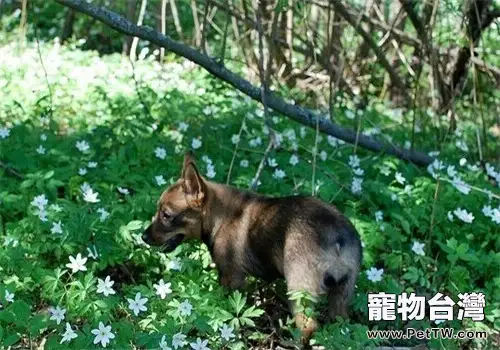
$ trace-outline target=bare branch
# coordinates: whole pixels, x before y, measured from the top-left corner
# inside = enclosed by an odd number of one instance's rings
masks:
[[[166,33],[166,9],[167,1],[169,0],[162,0],[161,7],[161,32],[164,36]],[[165,51],[164,47],[160,48],[160,63],[163,63],[164,59]]]
[[[144,19],[146,7],[147,5],[147,0],[141,0],[141,6],[138,19],[137,25],[140,26],[142,25]],[[134,38],[132,42],[130,53],[130,60],[135,61],[136,59],[136,52],[138,44],[139,39],[136,35]]]
[[[332,4],[336,10],[349,24],[355,28],[355,29],[371,47],[381,64],[390,76],[391,80],[395,87],[401,90],[400,92],[408,101],[412,100],[406,91],[407,87],[395,71],[383,53],[373,40],[370,34],[365,31],[362,27],[358,25],[356,20],[346,9],[341,2],[337,1],[332,1]]]
[[[251,191],[256,189],[261,174],[267,161],[268,154],[276,145],[276,138],[270,121],[269,110],[267,101],[269,93],[270,76],[272,67],[272,60],[273,56],[270,51],[270,48],[268,49],[267,68],[264,64],[265,59],[264,50],[264,31],[262,22],[263,10],[263,6],[256,0],[254,2],[256,14],[256,20],[258,28],[258,35],[259,61],[258,63],[261,86],[261,99],[264,109],[264,116],[265,124],[268,128],[269,132],[269,144],[265,152],[255,176],[250,186]],[[273,36],[277,28],[278,13],[274,13],[274,20],[273,20],[271,37]]]
[[[206,46],[206,38],[208,31],[208,21],[209,13],[211,9],[211,0],[205,0],[205,5],[204,9],[202,26],[201,31],[202,31],[201,36],[201,44],[200,42],[202,52],[207,53]]]
[[[428,34],[427,30],[416,12],[414,6],[415,1],[411,0],[400,0],[401,3],[412,23],[420,40],[423,44],[429,58],[433,82],[439,92],[441,99],[441,103],[447,103],[449,97],[445,85],[444,81],[440,73],[440,70],[437,52],[432,48],[431,35]],[[440,106],[434,105],[435,109]]]
[[[181,26],[177,8],[175,1],[176,0],[169,0],[175,27],[178,35],[181,40],[184,40],[183,35],[182,28]]]

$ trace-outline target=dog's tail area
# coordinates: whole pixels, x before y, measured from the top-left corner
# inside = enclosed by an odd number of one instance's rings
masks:
[[[333,289],[354,283],[360,269],[361,257],[361,246],[355,243],[346,245],[342,241],[338,241],[334,246],[327,251],[325,251],[323,257],[325,265],[325,271],[321,283],[321,287],[326,293]]]

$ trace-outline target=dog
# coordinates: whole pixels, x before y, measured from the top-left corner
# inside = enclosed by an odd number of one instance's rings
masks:
[[[353,294],[362,259],[362,249],[358,233],[350,221],[333,206],[325,203],[314,197],[296,196],[272,198],[251,192],[239,190],[233,187],[208,181],[199,174],[191,153],[186,153],[181,174],[178,181],[163,192],[158,202],[157,211],[150,226],[144,232],[143,239],[146,243],[163,247],[166,252],[172,251],[182,242],[189,239],[201,240],[207,245],[218,271],[220,285],[232,289],[238,289],[244,287],[245,277],[251,275],[268,281],[285,277],[288,292],[305,291],[314,296],[327,294],[328,298],[328,315],[332,320],[337,316],[346,317],[349,302]],[[299,312],[297,304],[290,302],[296,325],[301,331],[303,341],[307,343],[318,326],[318,321]]]

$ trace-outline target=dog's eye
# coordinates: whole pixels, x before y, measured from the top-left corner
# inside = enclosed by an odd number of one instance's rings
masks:
[[[172,216],[168,213],[166,212],[162,212],[162,216],[163,220],[169,221],[167,220],[171,219]]]

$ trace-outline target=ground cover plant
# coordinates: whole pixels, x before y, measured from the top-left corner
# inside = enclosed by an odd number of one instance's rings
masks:
[[[297,348],[299,334],[289,316],[284,284],[250,279],[243,291],[228,292],[219,286],[215,269],[206,246],[196,242],[185,243],[169,254],[147,246],[140,238],[155,211],[159,194],[178,177],[184,153],[191,149],[205,178],[247,189],[257,179],[256,191],[273,196],[311,193],[337,206],[354,224],[363,242],[363,263],[351,308],[351,317],[323,325],[314,336],[312,344],[329,349],[362,349],[380,346],[426,346],[433,349],[493,349],[499,347],[500,313],[500,253],[500,170],[493,156],[480,152],[487,147],[478,143],[477,112],[472,96],[456,101],[455,112],[460,117],[456,130],[446,127],[447,117],[424,108],[405,110],[372,93],[362,104],[358,98],[336,91],[332,99],[335,122],[408,148],[413,144],[437,159],[426,168],[386,155],[373,153],[298,124],[271,110],[269,124],[265,121],[263,107],[192,64],[168,54],[161,65],[158,61],[159,51],[143,46],[134,62],[119,54],[104,55],[88,49],[86,40],[18,42],[16,33],[1,34],[0,56],[0,348],[93,349],[242,349]],[[434,323],[427,316],[422,320],[369,321],[368,293],[415,293],[430,299],[438,293],[449,295],[456,303],[459,293],[480,292],[485,294],[484,320],[476,321],[466,318]],[[488,339],[367,339],[367,330],[399,330],[412,327],[422,329],[433,327],[486,331]],[[499,90],[483,95],[481,114],[486,120],[495,119]],[[272,150],[258,179],[255,174],[266,150],[269,133],[274,132],[278,147]],[[491,124],[481,139],[491,145],[498,144],[498,125]],[[307,295],[298,294],[306,313],[322,312],[313,309]],[[5,27],[18,22],[19,12],[3,21]],[[233,70],[242,70],[238,64],[227,63]],[[310,97],[298,94],[303,101]]]
[[[50,91],[43,70],[31,68],[38,56],[35,46],[24,48],[17,61],[6,59],[16,51],[15,43],[2,47],[1,80],[2,94],[0,156],[4,165],[0,179],[2,246],[0,253],[0,337],[3,347],[25,347],[43,343],[48,348],[134,347],[161,348],[244,348],[292,339],[296,333],[287,321],[286,303],[267,287],[253,280],[245,292],[225,293],[219,285],[206,248],[196,243],[182,245],[170,254],[148,249],[139,237],[155,210],[155,201],[163,189],[177,178],[184,150],[193,149],[207,178],[248,188],[264,150],[266,131],[260,107],[186,64],[174,62],[160,66],[151,56],[136,63],[134,74],[139,86],[136,91],[131,64],[118,55],[101,57],[94,53],[52,43],[41,46],[42,56],[52,64],[46,67]],[[259,192],[273,195],[314,192],[321,198],[338,206],[355,223],[364,243],[364,262],[353,304],[353,318],[324,326],[314,340],[328,348],[357,348],[376,345],[366,338],[365,329],[402,328],[403,323],[367,323],[367,292],[415,292],[432,297],[437,291],[452,295],[476,289],[486,294],[485,322],[450,321],[441,326],[487,330],[493,340],[499,326],[498,230],[499,220],[498,186],[464,151],[461,157],[448,157],[445,148],[428,171],[389,157],[369,154],[331,137],[318,136],[315,183],[311,182],[315,132],[273,115],[273,125],[282,147],[272,154],[260,179]],[[398,111],[377,102],[363,110],[383,125],[399,118]],[[466,126],[449,139],[475,147]],[[436,340],[430,343],[435,347],[460,348],[465,341]],[[340,97],[337,103],[340,116],[349,122],[352,111]],[[467,347],[482,347],[487,343],[468,342]],[[489,175],[498,177],[496,170],[488,164]],[[430,321],[413,321],[422,327]],[[402,131],[395,136],[405,138]]]

